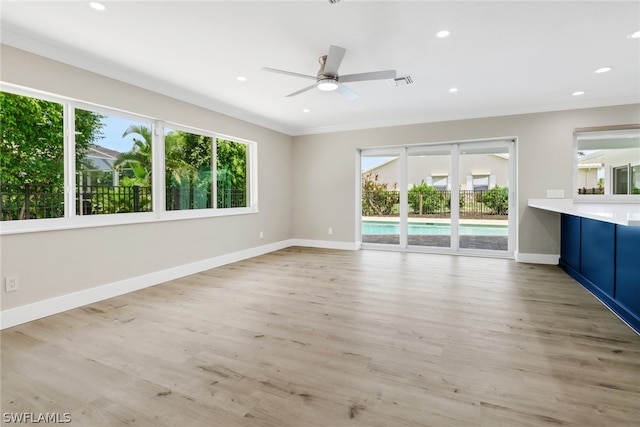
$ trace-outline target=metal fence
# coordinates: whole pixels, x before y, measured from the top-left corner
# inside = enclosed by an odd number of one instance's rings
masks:
[[[41,218],[55,218],[64,216],[64,185],[38,184],[2,184],[0,187],[0,209],[2,221]]]
[[[149,212],[152,210],[151,197],[151,188],[139,186],[110,186],[84,185],[76,188],[76,215],[88,215],[118,213]]]
[[[212,208],[212,196],[210,187],[203,188],[195,187],[182,187],[172,186],[167,188],[166,199],[166,210],[178,210]],[[246,201],[247,199],[245,190],[231,189],[218,189],[217,193],[216,208],[228,208],[247,207]]]
[[[582,187],[584,188],[578,188],[578,194],[595,194],[600,195],[604,194],[604,188],[599,187],[597,188],[586,188]]]
[[[0,212],[2,221],[33,219],[55,218],[64,217],[64,189],[63,185],[39,184],[4,184],[0,185]],[[152,212],[152,191],[151,187],[133,186],[82,185],[76,187],[75,195],[76,199],[76,215],[89,215],[140,212]],[[166,210],[195,209],[211,207],[211,190],[202,194],[192,187],[183,188],[169,187],[166,193]],[[247,198],[245,190],[227,189],[220,189],[217,194],[217,208],[225,208],[246,207]]]
[[[409,200],[408,212],[410,217],[441,218],[450,218],[451,212],[451,190],[441,190],[427,195],[420,195]],[[469,219],[505,219],[509,216],[506,208],[497,210],[488,206],[483,201],[484,195],[489,190],[460,190],[459,194],[460,212],[460,218]],[[362,193],[362,216],[395,216],[399,215],[400,191],[375,191]]]

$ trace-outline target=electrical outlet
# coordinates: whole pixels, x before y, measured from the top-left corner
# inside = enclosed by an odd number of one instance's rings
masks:
[[[260,231],[259,235],[260,239],[263,239],[264,237],[264,232],[262,231]]]
[[[17,291],[18,289],[18,281],[16,276],[7,276],[5,282],[5,292],[10,292]]]
[[[333,234],[333,230],[330,226],[330,228],[328,228],[328,234],[331,235]]]

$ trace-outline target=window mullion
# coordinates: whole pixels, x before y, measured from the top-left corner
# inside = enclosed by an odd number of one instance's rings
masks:
[[[450,190],[450,235],[451,249],[455,252],[459,252],[459,226],[460,210],[459,205],[460,185],[459,181],[460,169],[459,159],[460,149],[460,144],[452,144],[451,149],[451,154],[450,177],[451,181]]]
[[[64,136],[64,157],[65,161],[64,174],[64,204],[65,208],[64,217],[68,218],[76,216],[77,209],[76,206],[76,160],[75,137],[75,110],[71,104],[65,103],[63,107]]]
[[[218,184],[217,157],[218,137],[213,137],[212,140],[212,157],[211,161],[212,175],[212,206],[214,209],[218,209],[218,197],[217,193],[218,189]]]
[[[407,147],[402,147],[400,154],[400,175],[399,179],[400,183],[399,211],[400,219],[400,230],[399,243],[401,248],[406,248],[408,244],[408,168]]]
[[[166,152],[165,148],[164,127],[162,122],[155,120],[152,124],[152,200],[152,210],[157,217],[166,211],[165,164],[166,160],[165,158]]]

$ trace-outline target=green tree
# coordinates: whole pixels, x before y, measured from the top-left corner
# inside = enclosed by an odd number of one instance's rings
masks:
[[[225,187],[231,188],[235,190],[246,190],[246,178],[247,158],[246,145],[241,143],[227,140],[217,139],[216,157],[218,176],[218,181],[224,182]]]
[[[245,144],[233,141],[218,139],[216,142],[216,159],[217,181],[218,207],[243,207],[247,206],[246,194],[247,184],[247,147]]]
[[[0,92],[0,125],[2,137],[0,144],[0,182],[7,184],[18,184],[31,183],[64,185],[64,140],[63,105],[53,102],[4,92]],[[84,158],[88,147],[102,137],[102,116],[96,113],[79,110],[76,114],[76,158],[80,160]]]
[[[0,182],[2,194],[2,220],[61,217],[64,211],[64,109],[62,104],[22,95],[0,92]],[[75,127],[76,165],[79,169],[88,148],[102,137],[102,116],[96,113],[78,110],[76,114]]]

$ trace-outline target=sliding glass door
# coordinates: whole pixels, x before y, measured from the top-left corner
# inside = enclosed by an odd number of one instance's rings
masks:
[[[367,154],[363,153],[361,157],[361,196],[362,242],[367,243],[393,245],[400,245],[400,173],[401,167],[400,162],[402,157],[399,150],[369,150]]]
[[[452,253],[492,253],[503,256],[510,256],[513,252],[513,238],[510,225],[510,214],[514,211],[515,168],[514,163],[515,143],[513,139],[417,145],[385,150],[361,150],[361,191],[361,233],[363,247],[383,245],[388,248],[424,250]]]
[[[451,247],[451,195],[453,182],[451,170],[452,158],[450,146],[432,146],[430,147],[412,147],[407,150],[407,165],[408,189],[407,194],[408,210],[407,241],[409,246],[437,247],[446,248]]]
[[[510,202],[509,198],[510,182],[510,154],[511,144],[500,141],[484,143],[468,143],[459,145],[459,167],[460,183],[459,248],[497,251],[509,251],[509,220]]]

